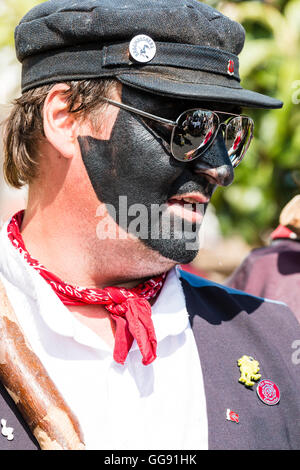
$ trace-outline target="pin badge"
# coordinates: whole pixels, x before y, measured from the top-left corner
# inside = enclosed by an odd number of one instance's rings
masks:
[[[1,423],[2,429],[1,431],[2,435],[6,437],[8,441],[12,441],[14,438],[13,431],[15,430],[11,427],[7,427],[7,422],[5,419],[1,419]]]
[[[149,62],[153,59],[156,54],[156,45],[152,38],[146,35],[137,35],[130,41],[129,48],[130,55],[133,60],[140,63],[145,63]]]
[[[228,60],[227,69],[227,73],[232,76],[233,74],[234,76],[234,61],[232,60]]]
[[[250,387],[254,385],[255,381],[260,380],[261,376],[262,375],[257,372],[260,370],[259,366],[259,362],[252,357],[251,356],[243,355],[237,362],[240,369],[241,375],[239,379],[239,382],[244,384],[246,387]]]
[[[263,379],[258,383],[256,391],[258,396],[262,402],[268,405],[276,405],[280,400],[280,391],[277,385],[273,382],[271,380]]]
[[[227,409],[226,414],[226,419],[230,421],[234,421],[233,422],[239,423],[239,417],[238,413],[235,412],[229,409]]]

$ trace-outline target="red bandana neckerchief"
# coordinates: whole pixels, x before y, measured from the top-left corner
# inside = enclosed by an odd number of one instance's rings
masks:
[[[112,287],[107,287],[103,289],[92,289],[72,286],[67,284],[51,273],[36,260],[31,257],[26,248],[19,229],[23,220],[24,211],[20,211],[12,217],[8,225],[8,236],[12,243],[17,249],[30,266],[37,270],[42,277],[47,281],[63,303],[68,306],[72,306],[86,304],[102,304],[109,311],[116,324],[114,355],[114,360],[119,363],[124,364],[134,339],[136,340],[142,355],[142,361],[144,365],[150,364],[156,357],[156,349],[157,343],[153,323],[151,317],[151,307],[148,301],[156,296],[161,289],[166,275],[157,276],[131,289]]]

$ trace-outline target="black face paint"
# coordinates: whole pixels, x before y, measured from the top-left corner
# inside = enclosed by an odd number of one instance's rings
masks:
[[[137,217],[141,222],[141,242],[165,257],[180,263],[187,263],[193,260],[198,251],[197,236],[201,223],[196,222],[190,223],[184,222],[184,230],[182,230],[183,220],[177,216],[170,216],[167,203],[170,198],[191,193],[200,193],[207,198],[211,197],[216,184],[224,184],[217,181],[213,181],[204,174],[206,167],[221,169],[223,179],[229,184],[233,178],[232,167],[226,151],[222,136],[218,136],[215,142],[200,159],[189,163],[178,162],[170,155],[165,129],[160,133],[159,128],[148,121],[144,121],[136,115],[120,109],[109,140],[99,140],[90,136],[82,136],[78,138],[84,163],[91,182],[99,201],[116,209],[116,223],[129,232],[133,232],[132,227],[137,231]],[[132,89],[123,86],[122,102],[159,116],[175,120],[182,111],[198,105],[193,102],[167,99]],[[126,197],[128,213],[124,216],[120,210],[120,197]],[[138,208],[143,205],[143,217],[139,219]],[[199,204],[200,211],[205,214],[206,204]]]

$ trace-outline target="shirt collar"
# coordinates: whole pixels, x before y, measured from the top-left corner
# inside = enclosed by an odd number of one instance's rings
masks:
[[[37,311],[49,328],[56,333],[68,337],[72,337],[79,343],[102,350],[111,351],[108,345],[95,333],[76,319],[53,291],[49,284],[42,278],[36,270],[27,263],[20,251],[13,246],[7,235],[7,221],[0,232],[0,249],[1,253],[0,266],[0,271],[5,278],[22,292],[33,299],[37,306]],[[188,316],[182,287],[179,279],[180,271],[175,268],[168,273],[162,289],[152,308],[152,318],[158,342],[171,335],[179,335],[188,325]],[[131,350],[139,349],[136,341],[134,341]]]

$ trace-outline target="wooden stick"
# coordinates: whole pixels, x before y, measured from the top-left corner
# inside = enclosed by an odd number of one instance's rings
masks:
[[[0,279],[0,379],[16,404],[39,444],[42,450],[84,450],[84,444],[82,435],[78,421],[67,405],[47,373],[41,362],[32,350],[20,328],[16,316],[7,296],[4,286]]]

